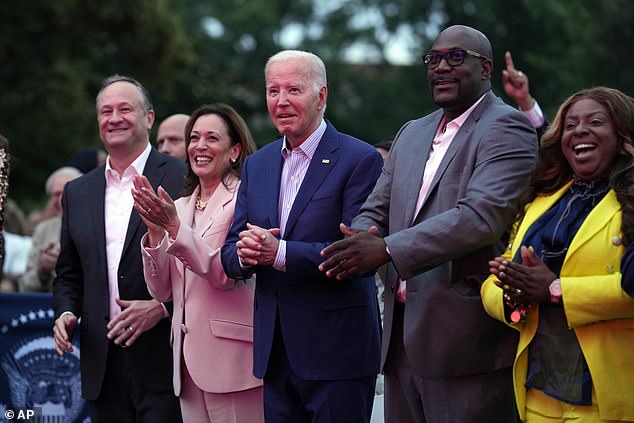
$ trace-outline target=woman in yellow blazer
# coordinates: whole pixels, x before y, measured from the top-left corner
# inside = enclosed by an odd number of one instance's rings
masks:
[[[634,422],[634,285],[621,275],[621,259],[634,238],[634,156],[632,141],[634,131],[634,100],[617,90],[599,87],[575,93],[562,104],[550,129],[542,138],[538,163],[532,181],[520,201],[521,213],[516,224],[511,243],[505,255],[490,261],[491,276],[483,283],[481,291],[484,306],[489,315],[519,330],[519,341],[514,367],[514,385],[517,407],[522,420],[528,422]]]
[[[180,401],[183,420],[189,423],[216,423],[263,422],[262,380],[253,377],[253,319],[254,285],[228,278],[221,264],[220,251],[232,222],[242,162],[256,148],[246,124],[234,109],[224,104],[210,104],[194,111],[185,128],[187,173],[183,196],[174,202],[160,187],[157,196],[144,176],[136,176],[133,194],[136,209],[147,223],[148,231],[141,240],[145,279],[150,293],[159,301],[173,301],[172,340],[174,359],[174,390]]]

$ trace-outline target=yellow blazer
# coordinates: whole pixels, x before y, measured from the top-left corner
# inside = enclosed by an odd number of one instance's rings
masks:
[[[562,288],[563,305],[569,328],[575,332],[591,373],[601,419],[634,421],[634,300],[621,289],[620,262],[624,249],[621,243],[621,208],[614,191],[610,190],[603,199],[589,214],[572,241],[563,263],[560,276]],[[528,357],[528,346],[535,335],[538,326],[539,308],[536,304],[528,311],[526,322],[518,325],[505,321],[502,290],[493,283],[498,278],[491,274],[481,287],[482,301],[488,314],[521,332],[514,365],[514,386],[517,405],[521,419],[525,420],[526,381]],[[571,182],[552,195],[537,197],[527,208],[524,218],[517,228],[505,256],[510,260],[519,248],[528,229],[563,196],[570,187]]]

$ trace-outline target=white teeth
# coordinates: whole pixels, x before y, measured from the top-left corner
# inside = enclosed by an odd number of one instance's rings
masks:
[[[585,143],[583,144],[579,144],[575,146],[573,148],[575,152],[578,152],[585,149],[592,149],[596,148],[596,145],[594,144],[589,143]]]
[[[213,160],[209,157],[195,157],[195,159],[196,163],[201,165],[210,163]]]

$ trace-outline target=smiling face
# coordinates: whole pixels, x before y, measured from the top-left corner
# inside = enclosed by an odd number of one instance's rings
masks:
[[[97,99],[97,114],[100,136],[104,145],[110,154],[116,153],[120,151],[126,154],[143,150],[148,143],[148,135],[154,120],[154,114],[152,110],[146,112],[143,107],[142,95],[138,88],[128,82],[120,81],[113,83],[102,90]]]
[[[305,60],[294,58],[271,63],[267,70],[266,77],[266,96],[268,112],[278,132],[286,137],[293,148],[299,146],[311,133],[315,131],[321,122],[323,109],[326,103],[327,89],[324,84],[317,90],[315,78],[311,78],[311,74],[307,69],[311,65]]]
[[[228,134],[227,126],[224,120],[217,114],[209,114],[201,116],[195,121],[189,136],[190,140],[187,150],[190,165],[193,171],[199,178],[202,184],[212,184],[220,181],[227,172],[231,165],[231,160],[236,160],[240,153],[241,147],[240,143],[232,146],[232,141]]]
[[[444,110],[447,120],[452,120],[459,116],[476,102],[490,87],[490,77],[492,69],[492,62],[470,55],[466,55],[463,63],[456,66],[450,66],[444,58],[435,69],[427,69],[427,78],[433,101]],[[458,49],[474,51],[490,58],[488,50],[488,42],[482,34],[472,28],[460,26],[453,26],[441,32],[432,47],[431,51],[443,54]]]
[[[572,104],[565,115],[563,129],[561,145],[562,151],[577,179],[587,182],[591,181],[605,174],[615,160],[619,149],[619,143],[616,129],[608,111],[602,104],[592,99],[585,98]]]

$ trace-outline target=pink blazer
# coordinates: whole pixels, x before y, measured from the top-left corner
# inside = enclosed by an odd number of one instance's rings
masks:
[[[199,227],[191,229],[199,187],[189,196],[174,201],[181,224],[176,239],[172,240],[166,236],[156,248],[145,248],[147,233],[141,241],[145,280],[152,296],[159,301],[173,301],[172,336],[174,376],[173,381],[175,395],[181,395],[181,360],[182,358],[195,384],[204,392],[223,393],[245,390],[262,385],[262,381],[253,376],[253,316],[254,284],[230,279],[224,273],[220,257],[220,251],[232,222],[239,180],[231,180],[234,188],[230,191],[221,183],[210,198]]]

